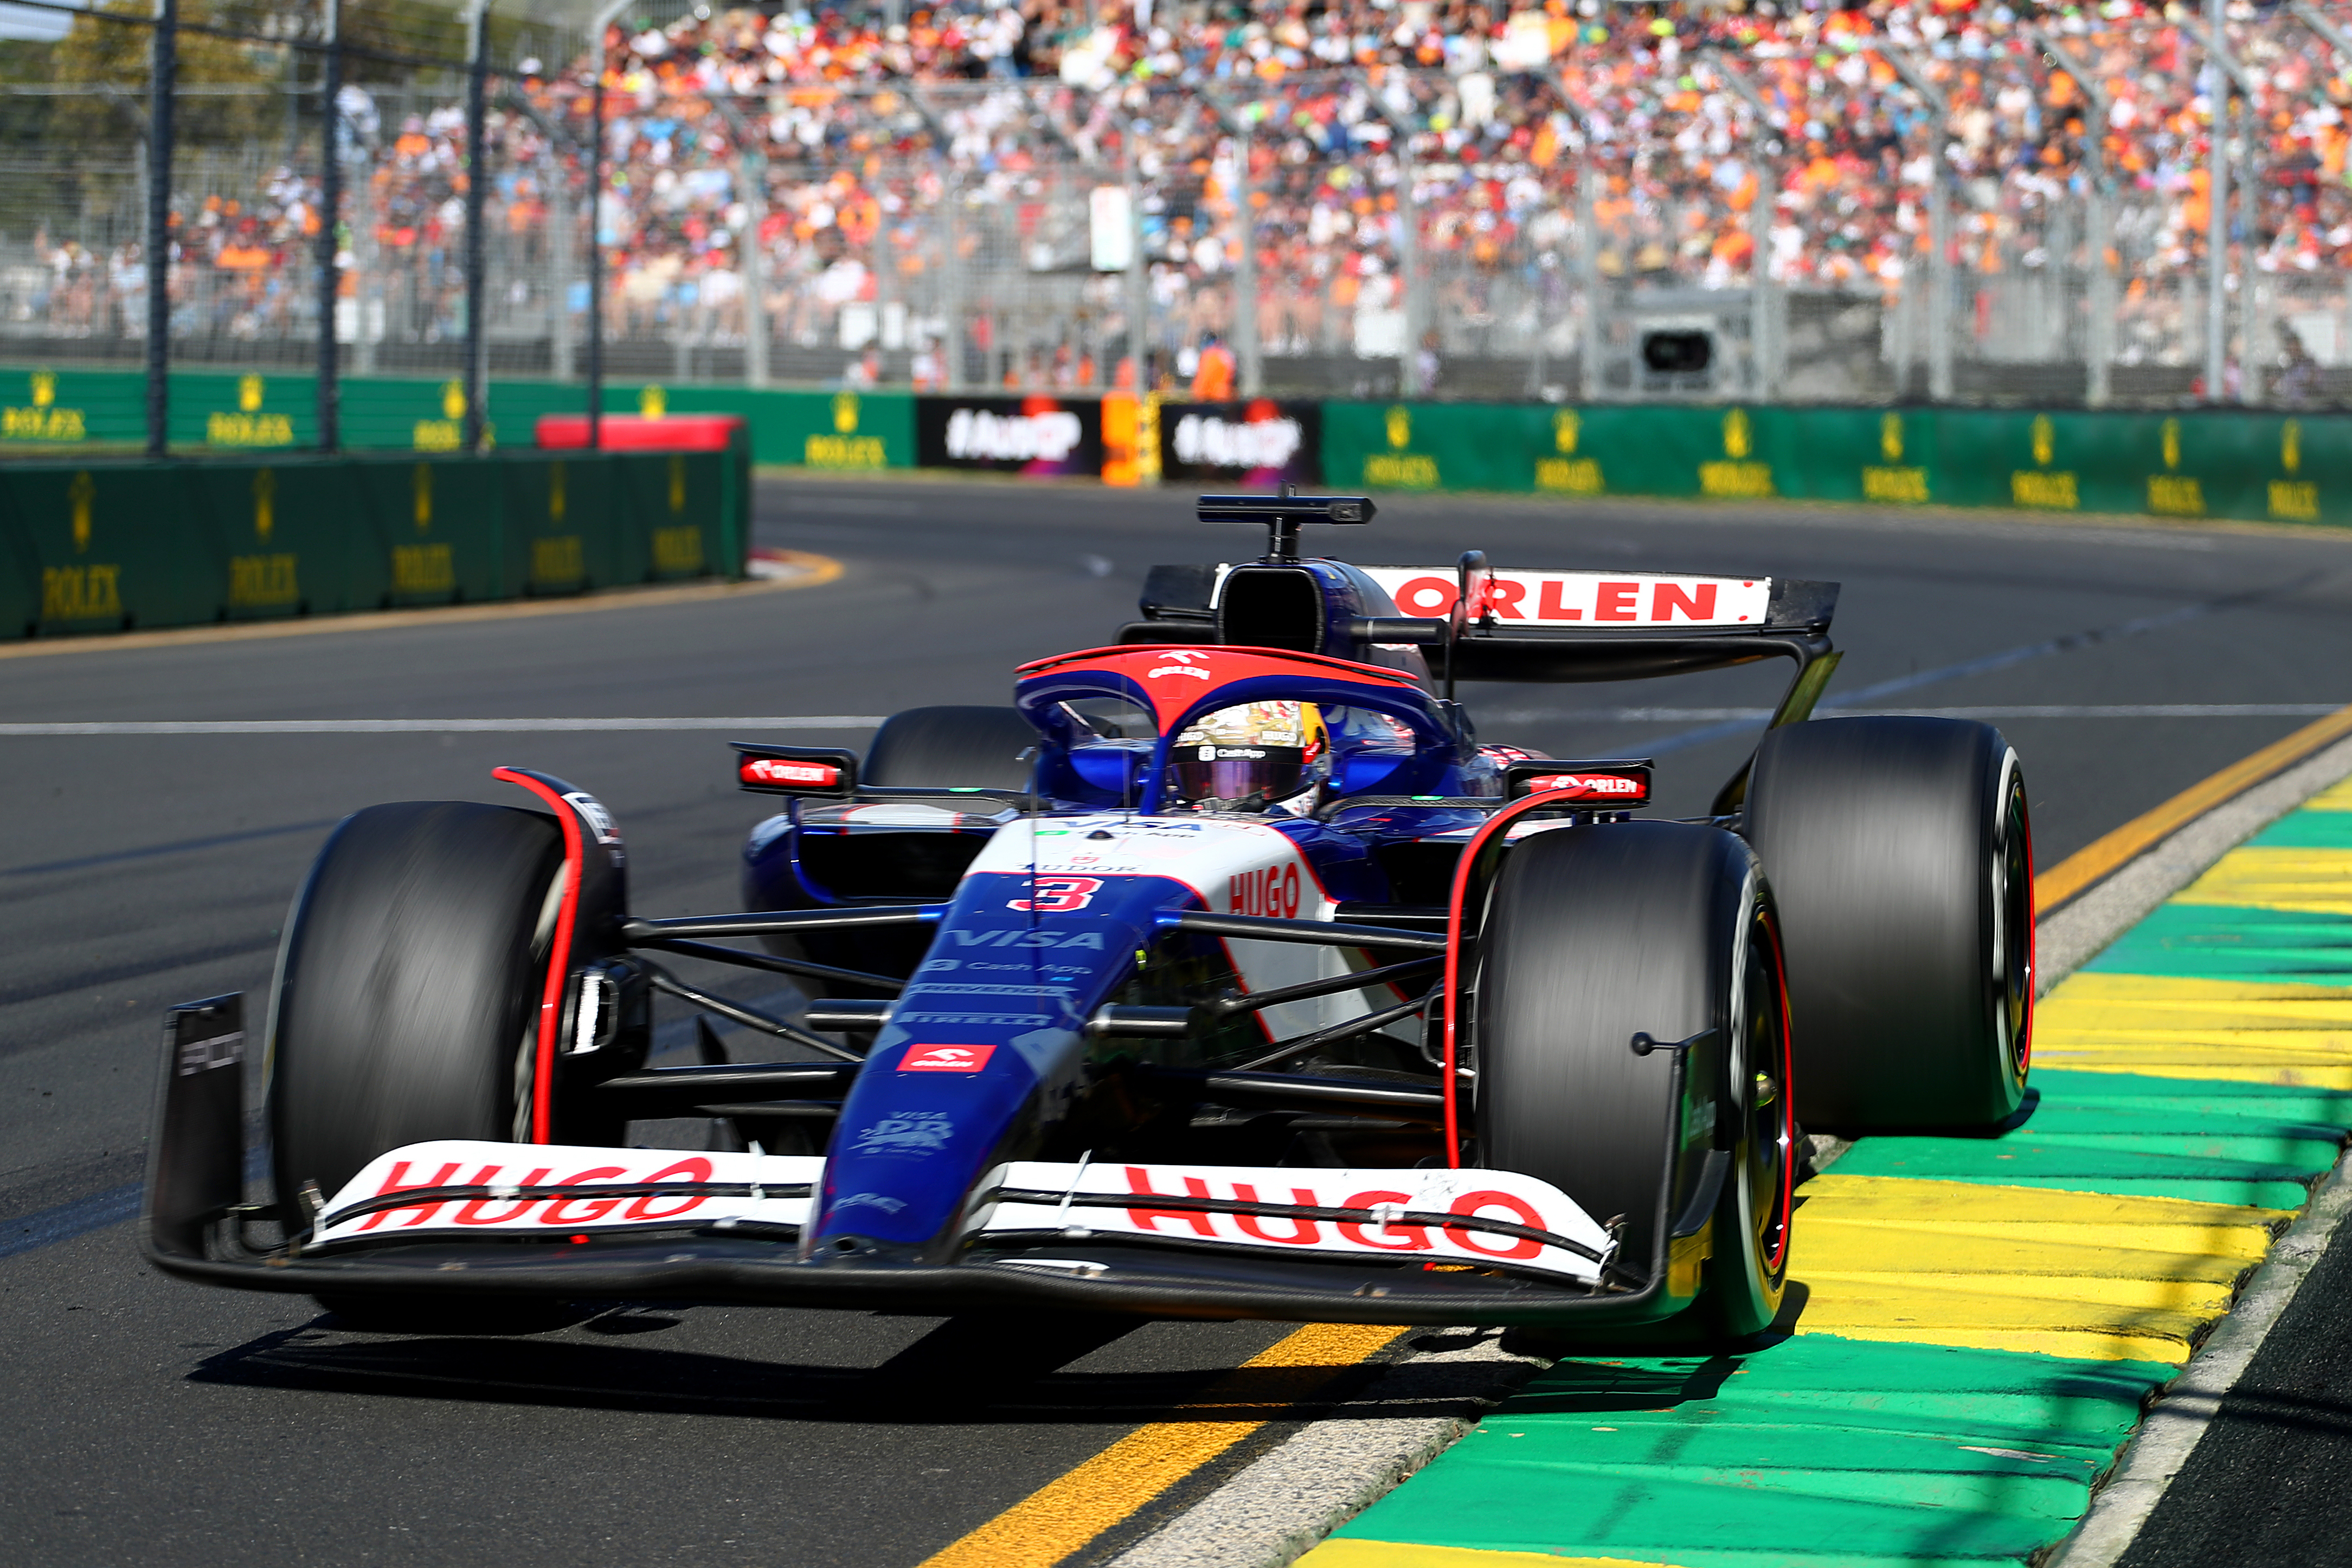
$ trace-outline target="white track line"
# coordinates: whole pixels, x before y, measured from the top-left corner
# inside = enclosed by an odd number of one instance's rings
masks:
[[[703,718],[541,717],[494,719],[350,719],[223,721],[138,721],[0,723],[0,737],[79,736],[247,735],[331,733],[499,733],[567,731],[697,731],[739,730],[850,730],[877,728],[884,722],[883,715],[820,715]]]
[[[1861,709],[1826,705],[1816,711],[1822,718],[1888,714],[1972,720],[2320,717],[2338,710],[2342,704],[2315,703],[2017,705],[1937,708]],[[1563,710],[1511,710],[1481,712],[1479,717],[1487,723],[1582,721],[1596,721],[1685,722],[1768,719],[1774,710],[1765,708],[1694,708],[1624,707]]]
[[[503,733],[582,731],[698,731],[737,730],[845,730],[878,728],[885,715],[817,715],[695,718],[636,717],[127,721],[0,722],[0,738],[28,737],[305,734],[313,733]],[[2316,717],[2337,711],[2342,704],[2200,704],[1986,707],[1902,710],[1907,715],[1977,720]],[[1507,711],[1488,717],[1498,721],[1598,721],[1675,722],[1769,718],[1769,709],[1618,708],[1607,709]],[[1823,708],[1822,717],[1834,717],[1854,710]]]

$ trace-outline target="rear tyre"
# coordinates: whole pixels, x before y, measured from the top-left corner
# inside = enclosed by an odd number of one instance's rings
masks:
[[[1772,1321],[1787,1276],[1792,1134],[1784,1096],[1787,1035],[1770,1023],[1784,1013],[1768,900],[1748,850],[1728,833],[1684,824],[1636,823],[1538,833],[1509,851],[1487,907],[1480,967],[1465,1005],[1475,1023],[1479,1163],[1538,1177],[1559,1187],[1600,1221],[1623,1215],[1621,1256],[1646,1270],[1654,1253],[1660,1183],[1670,1155],[1671,1054],[1632,1052],[1636,1032],[1667,1042],[1721,1029],[1729,1103],[1718,1110],[1718,1140],[1731,1158],[1702,1296],[1723,1295],[1702,1320],[1712,1331],[1743,1336]],[[1676,1189],[1691,1190],[1705,1147],[1683,1152]]]
[[[516,1141],[529,1138],[538,1003],[554,918],[563,840],[554,820],[541,814],[469,802],[379,805],[349,816],[328,840],[289,914],[270,1010],[267,1110],[280,1209],[290,1230],[302,1226],[305,1184],[330,1198],[371,1160],[392,1148],[433,1139]],[[397,1298],[345,1297],[332,1302],[339,1311],[397,1319],[410,1310]],[[488,1302],[463,1314],[478,1319],[494,1314]]]
[[[1806,721],[1770,731],[1759,750],[1748,797],[1746,835],[1763,863],[1782,921],[1797,1058],[1797,1119],[1807,1126],[1857,1131],[1907,1128],[1979,1128],[2001,1122],[2021,1108],[2030,1063],[2034,913],[2029,813],[2017,753],[1991,726],[1922,717],[1867,717]]]
[[[1023,756],[1038,745],[1038,734],[1017,710],[1010,707],[933,706],[902,711],[887,720],[871,743],[860,778],[862,783],[896,787],[979,787],[1025,790],[1031,785],[1032,763]]]

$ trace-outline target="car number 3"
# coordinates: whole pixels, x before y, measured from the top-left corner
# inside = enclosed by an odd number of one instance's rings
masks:
[[[1085,908],[1103,884],[1103,879],[1087,877],[1041,877],[1034,881],[1032,897],[1009,900],[1008,908],[1017,910],[1048,913],[1066,912]]]

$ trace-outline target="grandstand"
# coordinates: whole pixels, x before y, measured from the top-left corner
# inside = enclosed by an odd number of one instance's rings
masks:
[[[1932,0],[1839,10],[1764,0],[1706,5],[1353,0],[1243,6],[1149,0],[776,10],[625,7],[594,37],[585,16],[545,18],[502,39],[488,121],[488,342],[494,372],[573,376],[588,331],[585,257],[602,247],[606,363],[614,375],[823,385],[1088,390],[1133,384],[1188,385],[1212,342],[1239,351],[1244,387],[1271,394],[1601,398],[1702,395],[1832,401],[2324,405],[2352,397],[2351,56],[2329,14],[2312,5],[2228,5],[2219,95],[2201,14],[2131,0],[2041,8]],[[0,180],[0,355],[47,363],[138,359],[145,323],[135,53],[75,43],[110,24],[81,18],[54,45],[75,70],[16,68]],[[320,325],[310,275],[324,146],[312,66],[249,49],[186,89],[205,110],[174,168],[173,356],[184,363],[303,364]],[[453,370],[464,333],[465,121],[457,76],[358,63],[341,98],[344,294],[335,322],[355,372]],[[2216,256],[2208,147],[2217,113],[2233,178]],[[587,229],[599,82],[606,173],[600,235]],[[1695,333],[1711,344],[1704,370],[1654,350]],[[2217,356],[2209,302],[2218,267],[2224,310]]]

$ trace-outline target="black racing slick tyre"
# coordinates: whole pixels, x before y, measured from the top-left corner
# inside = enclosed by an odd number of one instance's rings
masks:
[[[290,1231],[303,1224],[302,1193],[309,1183],[328,1199],[380,1152],[436,1138],[506,1142],[528,1137],[537,1012],[564,846],[555,820],[537,813],[473,803],[433,802],[374,805],[346,818],[324,846],[289,914],[269,1016],[267,1109],[280,1210]]]
[[[1746,835],[1763,864],[1783,925],[1797,1060],[1797,1116],[1805,1126],[1847,1131],[1917,1128],[1978,1129],[2004,1121],[2021,1106],[2030,1060],[2035,912],[2027,796],[2016,752],[1990,725],[1931,718],[1872,716],[1806,721],[1772,731],[1759,746],[1747,798]]]
[[[1789,1111],[1786,1010],[1771,906],[1751,854],[1734,836],[1711,828],[1668,823],[1631,823],[1538,832],[1510,849],[1487,905],[1472,996],[1479,1163],[1547,1180],[1602,1222],[1623,1215],[1620,1257],[1645,1272],[1655,1255],[1662,1181],[1676,1158],[1676,1187],[1693,1190],[1707,1149],[1672,1148],[1673,1052],[1633,1050],[1637,1033],[1668,1043],[1721,1030],[1723,1082],[1685,1092],[1718,1100],[1714,1144],[1729,1156],[1697,1310],[1711,1334],[1736,1339],[1762,1331],[1779,1312],[1788,1272],[1796,1131]]]
[[[887,720],[871,743],[860,778],[862,783],[892,787],[970,787],[1025,790],[1031,786],[1033,752],[1038,742],[1037,731],[1012,707],[933,706],[902,711]]]

